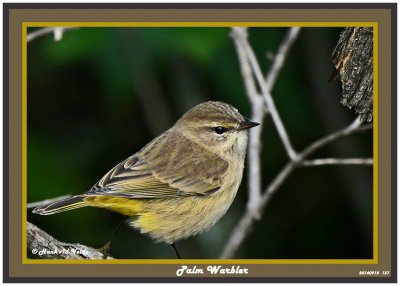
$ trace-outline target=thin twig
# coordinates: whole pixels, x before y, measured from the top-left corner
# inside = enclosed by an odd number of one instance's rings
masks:
[[[271,68],[268,73],[266,77],[266,85],[269,91],[272,92],[273,87],[276,81],[277,77],[283,66],[291,48],[296,40],[301,29],[300,27],[291,27],[280,45]]]
[[[251,210],[247,209],[240,221],[233,231],[228,242],[222,252],[220,258],[225,259],[232,258],[241,244],[248,235],[253,224],[258,215],[264,211],[270,200],[277,190],[296,167],[298,167],[305,158],[326,145],[342,137],[358,132],[372,128],[372,124],[364,125],[365,126],[360,125],[360,121],[357,119],[349,125],[312,143],[300,153],[298,153],[297,160],[288,162],[266,189],[262,198],[257,207],[257,208]]]
[[[324,146],[341,137],[346,136],[356,131],[361,131],[366,130],[372,128],[373,124],[369,124],[362,126],[360,121],[357,117],[351,124],[344,128],[328,135],[316,141],[310,145],[303,151],[301,156],[299,156],[298,160],[302,160],[307,157],[312,153],[313,153]]]
[[[56,201],[66,199],[71,197],[71,195],[67,194],[69,195],[65,195],[58,197],[41,201],[37,202],[28,203],[27,206],[28,209],[33,208],[44,205],[52,203]]]
[[[78,27],[46,27],[34,31],[28,34],[27,37],[27,43],[31,42],[33,40],[46,35],[50,34],[54,34],[54,40],[59,42],[62,38],[65,31],[69,31],[79,29]]]
[[[301,166],[309,167],[327,165],[363,165],[372,166],[373,164],[373,158],[321,158],[323,159],[305,160],[300,163]]]
[[[234,42],[240,63],[240,67],[241,71],[244,81],[247,95],[252,104],[259,95],[258,95],[256,83],[252,74],[252,70],[245,51],[242,45],[240,43],[238,39],[247,38],[247,27],[234,27],[231,31],[231,35],[234,40]]]

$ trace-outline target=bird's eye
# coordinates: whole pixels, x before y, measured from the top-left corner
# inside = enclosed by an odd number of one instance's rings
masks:
[[[219,134],[219,135],[223,134],[226,130],[226,128],[219,126],[218,126],[214,128],[215,133]]]

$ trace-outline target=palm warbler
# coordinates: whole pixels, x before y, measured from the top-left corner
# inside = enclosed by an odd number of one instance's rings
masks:
[[[248,121],[233,106],[220,102],[206,102],[193,107],[179,119],[174,126],[154,139],[138,152],[117,165],[112,169],[86,193],[36,208],[33,212],[42,215],[49,215],[64,211],[87,206],[103,208],[132,217],[129,221],[130,225],[148,235],[157,242],[165,242],[173,245],[175,241],[194,235],[210,228],[224,215],[234,199],[242,178],[248,135],[246,130],[260,124]]]

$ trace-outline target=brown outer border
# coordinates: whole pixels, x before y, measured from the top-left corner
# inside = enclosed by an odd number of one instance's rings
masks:
[[[63,264],[41,265],[21,264],[21,225],[15,223],[10,226],[8,218],[12,217],[14,222],[21,222],[21,192],[17,191],[22,189],[21,176],[22,147],[21,142],[21,96],[22,92],[21,81],[21,27],[22,21],[39,22],[95,21],[102,22],[108,21],[121,22],[157,21],[190,22],[202,21],[215,22],[284,22],[355,22],[378,22],[379,30],[379,108],[379,190],[391,190],[391,175],[389,162],[397,161],[391,159],[390,136],[391,120],[390,97],[385,95],[391,94],[391,65],[390,43],[394,33],[397,14],[395,4],[315,4],[203,4],[35,4],[4,4],[4,31],[5,43],[10,39],[9,46],[4,45],[4,59],[10,58],[9,66],[4,66],[4,96],[4,114],[4,138],[9,137],[9,141],[4,143],[4,154],[10,153],[10,157],[4,159],[4,220],[5,234],[9,229],[9,236],[4,238],[4,251],[4,267],[5,281],[12,282],[49,282],[50,280],[29,277],[64,277],[73,273],[75,277],[84,276],[88,278],[51,279],[51,281],[71,282],[75,281],[100,282],[126,282],[130,281],[143,282],[193,282],[193,278],[156,279],[155,277],[175,277],[175,273],[181,264],[89,265]],[[393,247],[389,247],[391,239],[390,234],[391,211],[389,205],[395,207],[395,202],[390,202],[390,193],[380,191],[379,196],[379,265],[352,265],[346,264],[324,265],[303,264],[299,265],[272,264],[260,265],[241,265],[250,269],[252,275],[260,277],[297,277],[296,281],[318,282],[316,279],[300,279],[300,277],[348,277],[345,281],[364,281],[395,282],[397,274],[393,272],[391,278],[352,278],[361,270],[395,270],[395,253],[391,258],[391,252],[396,249],[396,242],[392,241]],[[240,277],[208,278],[195,278],[197,282],[217,281],[222,282],[290,282],[293,278],[280,279]],[[151,277],[133,280],[132,276]],[[8,129],[11,121],[14,129]],[[99,278],[100,275],[114,278]],[[103,9],[111,9],[105,13]],[[7,83],[11,84],[7,91]],[[381,10],[371,10],[377,7]]]

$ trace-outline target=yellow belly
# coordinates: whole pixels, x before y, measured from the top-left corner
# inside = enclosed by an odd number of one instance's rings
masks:
[[[133,217],[129,222],[131,226],[140,230],[140,232],[148,235],[157,242],[161,242],[172,243],[176,241],[199,233],[208,229],[216,223],[225,213],[231,204],[236,194],[236,190],[231,190],[219,192],[212,196],[203,196],[197,195],[193,196],[162,199],[131,199],[107,196],[88,196],[84,201],[91,206],[103,208]]]

